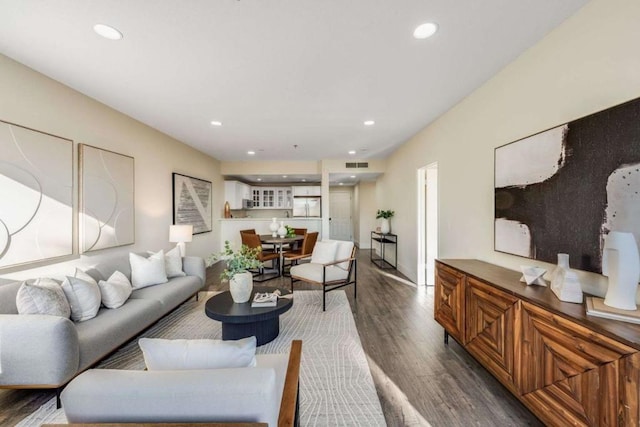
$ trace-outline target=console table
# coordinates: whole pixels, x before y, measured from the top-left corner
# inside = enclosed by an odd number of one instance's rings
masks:
[[[445,328],[445,344],[450,336],[458,342],[538,417],[546,424],[556,426],[638,426],[640,421],[640,325],[599,318],[586,315],[585,304],[573,304],[559,301],[548,287],[530,286],[520,282],[521,273],[476,260],[437,260],[436,265],[434,318]]]
[[[371,262],[381,269],[388,268],[397,269],[397,235],[390,233],[385,234],[377,231],[371,231],[370,243],[371,249],[371,254],[370,258]],[[385,259],[385,246],[392,245],[394,250],[393,264]],[[374,257],[375,252],[373,244],[374,241],[379,243],[381,257]]]

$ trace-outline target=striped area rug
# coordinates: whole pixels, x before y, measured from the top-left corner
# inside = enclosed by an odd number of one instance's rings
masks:
[[[303,339],[303,350],[301,366],[300,414],[302,426],[386,426],[385,421],[366,359],[344,290],[327,294],[327,312],[322,312],[321,291],[294,291],[294,303],[292,309],[280,317],[281,327],[280,335],[272,342],[258,348],[258,353],[286,353],[293,339]],[[190,300],[168,315],[140,336],[162,338],[200,339],[205,338],[221,339],[221,324],[207,317],[204,312],[204,304],[210,295],[201,295],[200,301]],[[144,369],[142,353],[134,340],[100,363],[99,368],[126,369]],[[63,411],[55,409],[55,398],[17,424],[21,427],[39,426],[43,423],[66,423]]]

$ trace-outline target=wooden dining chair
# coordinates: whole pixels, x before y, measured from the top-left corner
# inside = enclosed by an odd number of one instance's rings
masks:
[[[259,234],[241,233],[242,243],[252,249],[259,248],[257,258],[263,265],[256,271],[252,271],[254,276],[253,280],[256,282],[263,282],[276,277],[280,277],[280,268],[279,263],[280,257],[278,253],[270,252],[266,252],[262,250],[262,246]],[[267,270],[273,270],[271,271],[265,272],[264,262],[272,261],[272,267]]]
[[[269,244],[262,244],[262,247],[263,251],[268,252],[276,252],[276,249],[275,245]],[[240,230],[241,238],[243,234],[250,234],[257,235],[257,234],[255,229],[247,229],[243,230]]]
[[[294,234],[300,236],[305,236],[307,232],[307,228],[293,228]],[[300,249],[300,244],[301,242],[296,241],[289,245],[287,245],[290,249],[291,250],[295,251]]]
[[[304,234],[304,239],[299,249],[294,250],[283,253],[283,269],[285,273],[284,275],[288,276],[286,269],[286,261],[289,260],[289,267],[298,264],[299,261],[303,259],[310,258],[312,254],[314,248],[319,234],[318,232],[313,232]]]

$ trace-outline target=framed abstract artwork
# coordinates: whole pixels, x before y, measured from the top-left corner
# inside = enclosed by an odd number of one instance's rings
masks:
[[[198,234],[212,231],[212,185],[210,181],[200,179],[176,173],[173,173],[173,225],[193,225],[193,234]]]
[[[494,240],[495,250],[530,258],[555,263],[559,252],[569,254],[572,267],[598,273],[602,271],[602,253],[605,237],[609,231],[633,232],[636,242],[640,242],[640,99],[631,101],[539,133],[495,149],[495,217]]]
[[[67,139],[0,120],[0,268],[30,263],[57,258],[73,254],[73,141]]]
[[[80,239],[82,252],[92,251],[131,244],[135,242],[134,174],[134,158],[110,151],[84,144],[79,144],[80,223]]]

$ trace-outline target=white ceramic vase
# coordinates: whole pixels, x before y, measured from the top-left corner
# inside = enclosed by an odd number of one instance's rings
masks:
[[[232,298],[235,303],[243,303],[247,302],[250,298],[253,286],[253,276],[251,272],[236,273],[230,280],[229,287]]]
[[[391,230],[390,225],[390,220],[387,218],[383,218],[381,224],[381,228],[380,226],[381,233],[386,234],[390,233]]]
[[[558,265],[551,275],[551,290],[561,301],[581,304],[583,301],[583,296],[582,287],[577,275],[574,271],[571,271],[569,263],[569,254],[559,253],[558,255]]]
[[[287,234],[287,229],[284,225],[284,221],[281,221],[280,226],[277,231],[277,234],[282,238],[284,238]]]
[[[636,310],[636,294],[640,272],[640,259],[636,242],[632,233],[612,231],[606,237],[603,253],[602,266],[602,274],[609,277],[609,282],[604,302],[605,305],[624,310]]]
[[[277,237],[277,232],[279,228],[279,226],[277,222],[277,218],[273,217],[275,218],[272,218],[272,222],[269,224],[269,228],[272,233],[272,237]]]

